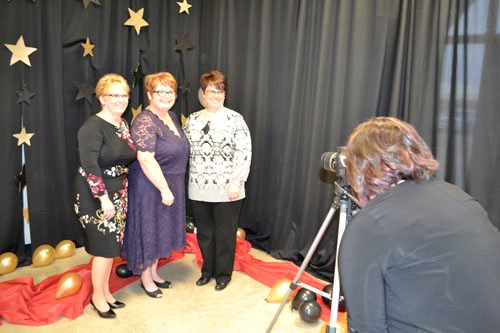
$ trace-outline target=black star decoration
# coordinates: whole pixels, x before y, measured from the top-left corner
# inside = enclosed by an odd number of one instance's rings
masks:
[[[18,104],[23,102],[29,105],[31,104],[31,99],[36,93],[28,91],[26,84],[25,83],[22,90],[17,90],[16,93],[19,96],[17,101],[16,103]]]
[[[100,6],[101,4],[99,0],[83,0],[84,8],[87,9],[90,4],[91,3],[95,3],[93,4],[98,5]]]
[[[139,62],[135,70],[133,71],[132,72],[134,77],[132,85],[132,88],[135,88],[135,86],[142,82],[143,77],[145,76],[143,72],[142,73],[141,63]]]
[[[19,191],[20,192],[22,192],[23,188],[26,186],[25,169],[25,165],[24,163],[19,173],[16,177],[17,181],[18,181]]]
[[[74,83],[77,87],[78,89],[78,93],[76,99],[77,100],[84,98],[91,104],[92,104],[92,95],[95,94],[95,88],[86,81],[85,82],[79,83],[75,81]]]
[[[176,39],[176,46],[174,47],[174,51],[181,51],[183,55],[184,56],[185,56],[187,51],[195,47],[187,40],[187,37],[185,33],[177,38]]]
[[[181,93],[181,94],[185,95],[187,94],[191,94],[191,88],[192,84],[193,83],[189,82],[184,85],[179,87],[179,89]]]

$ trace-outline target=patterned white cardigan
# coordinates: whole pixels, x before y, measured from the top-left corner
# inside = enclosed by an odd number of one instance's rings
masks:
[[[193,200],[209,202],[228,202],[228,187],[231,182],[241,187],[240,196],[234,200],[244,199],[245,195],[245,189],[244,184],[248,177],[251,161],[251,139],[249,130],[242,116],[233,110],[224,107],[208,122],[203,116],[203,110],[191,114],[187,119],[184,130],[191,144],[189,167],[188,198]]]

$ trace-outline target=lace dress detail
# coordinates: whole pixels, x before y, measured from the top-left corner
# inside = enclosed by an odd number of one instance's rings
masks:
[[[129,207],[127,215],[127,226],[125,232],[123,255],[128,261],[128,268],[135,274],[139,274],[158,259],[170,256],[172,250],[179,250],[185,247],[185,175],[189,153],[189,143],[182,130],[179,121],[173,112],[169,113],[178,131],[179,137],[153,113],[146,108],[135,119],[131,128],[131,135],[137,150],[143,152],[154,152],[155,157],[174,196],[174,202],[170,207],[162,204],[160,192],[153,184],[144,173],[138,161],[134,162],[130,167],[129,182]]]

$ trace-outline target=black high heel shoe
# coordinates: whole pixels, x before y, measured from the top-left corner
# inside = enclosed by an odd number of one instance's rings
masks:
[[[117,309],[125,307],[126,304],[122,302],[118,301],[116,301],[113,303],[108,302],[109,305],[111,309]]]
[[[140,285],[141,287],[149,297],[156,298],[161,298],[163,295],[162,291],[160,289],[156,289],[156,290],[151,292],[147,290],[146,289],[142,282],[143,281],[140,281]]]
[[[157,287],[167,289],[172,288],[172,284],[171,282],[166,280],[163,282],[158,282],[153,280],[153,281]]]
[[[116,316],[115,312],[110,308],[108,311],[104,312],[102,312],[98,309],[97,308],[93,302],[92,297],[90,300],[90,303],[101,318],[115,318]]]

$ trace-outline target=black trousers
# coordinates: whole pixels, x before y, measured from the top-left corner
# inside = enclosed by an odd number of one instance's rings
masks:
[[[217,203],[197,201],[191,200],[194,222],[197,228],[197,238],[203,258],[203,264],[201,272],[203,277],[214,277],[217,282],[230,282],[233,270],[236,246],[236,234],[238,226],[239,215],[243,200],[228,202],[217,202]]]

